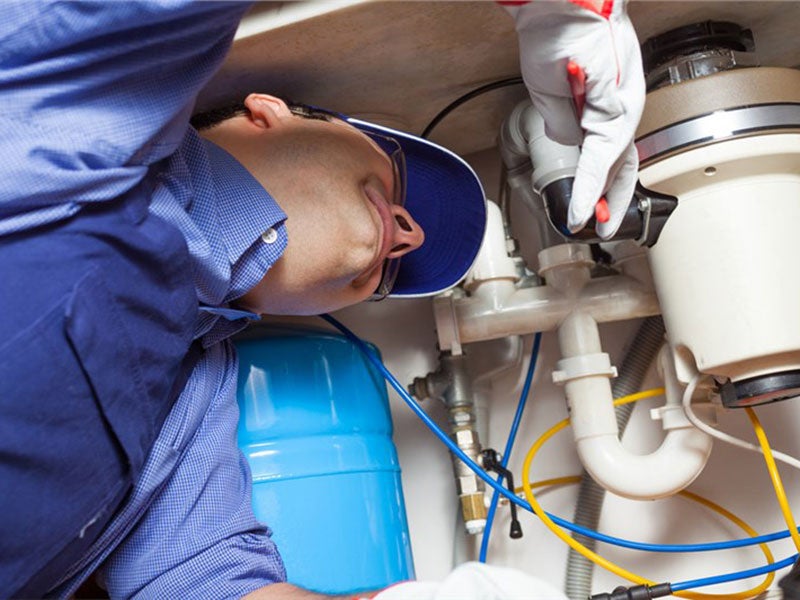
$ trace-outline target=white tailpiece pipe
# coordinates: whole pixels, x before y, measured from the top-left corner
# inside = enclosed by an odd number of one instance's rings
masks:
[[[567,317],[559,329],[559,339],[564,360],[559,361],[553,379],[564,384],[569,407],[572,426],[580,460],[592,477],[604,488],[620,496],[640,500],[650,500],[672,495],[685,488],[700,474],[706,463],[712,447],[712,438],[690,425],[681,408],[681,387],[678,383],[670,356],[662,351],[660,355],[667,393],[666,406],[659,410],[665,430],[665,437],[658,449],[647,455],[631,454],[619,440],[610,381],[617,371],[609,363],[608,354],[602,353],[596,321],[587,313],[575,312]]]
[[[593,263],[589,246],[584,244],[564,244],[545,249],[538,254],[541,266],[539,273],[547,279],[547,285],[516,289],[513,279],[505,271],[495,270],[491,277],[469,277],[465,285],[472,293],[467,297],[444,293],[434,299],[434,310],[440,349],[460,352],[461,345],[513,335],[552,331],[574,310],[590,314],[596,322],[607,322],[645,317],[660,314],[659,304],[647,268],[642,279],[626,274],[589,279],[589,268]],[[484,241],[477,263],[498,264],[497,259],[483,257],[483,253],[496,252],[499,244],[490,244]],[[647,262],[642,254],[636,261]],[[637,269],[632,268],[627,272],[638,273]]]

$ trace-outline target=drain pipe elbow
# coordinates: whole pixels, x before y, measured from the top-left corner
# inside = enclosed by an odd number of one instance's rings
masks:
[[[697,429],[670,430],[658,450],[648,455],[635,455],[626,450],[614,434],[577,440],[578,452],[585,468],[596,481],[607,490],[624,497],[637,500],[652,500],[673,495],[685,488],[701,473],[707,461],[711,448],[711,443],[708,437],[697,435]]]
[[[686,418],[680,416],[680,388],[673,385],[669,378],[674,375],[674,365],[670,373],[668,364],[664,371],[668,391],[666,405],[662,409],[665,437],[658,449],[647,455],[633,454],[623,446],[619,439],[610,380],[617,372],[611,365],[607,354],[599,352],[599,340],[596,323],[585,315],[572,314],[559,331],[562,351],[572,350],[573,355],[560,360],[553,375],[555,383],[564,383],[578,454],[584,467],[598,484],[617,495],[638,500],[650,500],[673,495],[686,487],[699,475],[706,463],[711,450],[712,441],[709,436],[693,427]],[[574,352],[582,347],[591,352],[583,355]]]

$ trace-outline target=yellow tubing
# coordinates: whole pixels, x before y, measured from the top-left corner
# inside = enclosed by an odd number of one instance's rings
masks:
[[[746,413],[751,422],[763,452],[764,457],[781,511],[796,548],[800,553],[800,533],[798,533],[796,524],[790,508],[789,504],[775,460],[765,432],[758,418],[755,413],[750,407],[745,407]]]
[[[549,429],[532,445],[525,458],[522,469],[522,486],[527,500],[535,513],[548,528],[560,539],[566,543],[576,551],[596,564],[617,575],[639,585],[655,585],[659,582],[646,579],[633,573],[606,559],[591,550],[567,534],[552,521],[539,504],[533,493],[530,477],[530,469],[533,459],[544,444],[555,434],[569,426],[569,419],[564,419]],[[769,572],[761,584],[747,591],[725,594],[709,594],[697,592],[684,591],[674,592],[674,596],[699,600],[743,600],[757,596],[768,589],[774,579],[774,572]],[[619,398],[614,402],[615,406],[662,394],[663,387]],[[761,547],[770,565],[775,561],[767,545],[761,544]]]

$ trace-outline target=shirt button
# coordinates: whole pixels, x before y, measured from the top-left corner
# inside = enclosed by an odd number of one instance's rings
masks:
[[[262,241],[267,244],[271,244],[275,242],[278,238],[278,234],[274,228],[268,228],[261,236]]]

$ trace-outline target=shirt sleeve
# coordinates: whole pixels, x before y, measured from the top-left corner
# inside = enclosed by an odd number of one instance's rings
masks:
[[[260,587],[287,579],[284,568],[268,528],[256,520],[251,507],[251,479],[248,464],[236,445],[238,409],[235,397],[237,364],[232,344],[228,340],[211,347],[197,366],[169,419],[149,460],[148,477],[164,477],[157,465],[169,463],[169,454],[176,451],[181,453],[178,463],[131,532],[105,563],[101,575],[112,598],[238,598]],[[214,396],[210,404],[201,400],[210,395]],[[148,482],[139,482],[138,488],[148,488]]]
[[[248,4],[236,2],[56,2],[36,3],[25,0],[17,4],[4,4],[0,30],[0,121],[0,154],[4,157],[0,164],[0,235],[63,219],[77,211],[85,203],[113,200],[143,182],[150,166],[173,152],[184,136],[195,97],[224,59],[237,25]]]

